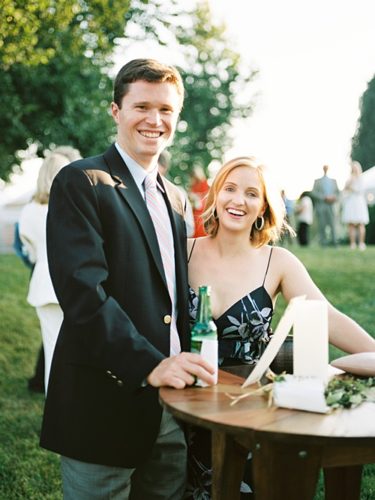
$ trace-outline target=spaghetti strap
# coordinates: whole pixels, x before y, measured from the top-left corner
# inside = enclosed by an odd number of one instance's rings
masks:
[[[187,262],[189,263],[190,260],[194,249],[196,243],[196,239],[194,239],[192,246],[190,250],[190,251]]]
[[[265,273],[264,278],[262,285],[263,287],[267,276],[267,275],[269,268],[271,258],[273,250],[273,249],[272,245],[271,248],[268,261],[267,266]]]

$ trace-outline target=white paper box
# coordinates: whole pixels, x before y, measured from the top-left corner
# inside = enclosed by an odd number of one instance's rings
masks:
[[[300,377],[288,374],[284,376],[285,380],[273,383],[273,392],[274,404],[279,407],[282,407],[320,413],[326,413],[330,410],[326,403],[324,394],[325,388],[325,381],[318,377]]]

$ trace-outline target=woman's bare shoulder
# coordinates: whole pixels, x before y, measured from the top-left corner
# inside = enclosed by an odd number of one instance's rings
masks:
[[[275,246],[273,247],[272,248],[272,260],[281,265],[294,264],[298,262],[300,263],[301,262],[292,252],[285,248],[280,246]]]

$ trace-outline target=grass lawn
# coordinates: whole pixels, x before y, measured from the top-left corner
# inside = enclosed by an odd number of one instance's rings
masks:
[[[37,352],[41,341],[38,320],[34,310],[26,301],[29,272],[19,259],[12,255],[0,255],[0,262],[0,428],[0,500],[25,499],[62,499],[58,457],[38,447],[38,442],[44,399],[43,395],[30,393],[27,388],[27,380],[33,373]],[[333,249],[329,248],[323,250],[317,247],[301,249],[295,244],[291,248],[306,265],[318,286],[323,290],[329,300],[341,310],[351,316],[375,337],[374,317],[375,301],[375,247],[371,247],[361,253],[344,248]],[[364,471],[361,500],[369,500],[375,498],[375,465],[366,465]],[[275,319],[275,325],[285,305],[280,298]],[[320,500],[324,498],[321,480],[315,500]],[[337,357],[342,353],[331,347],[331,358]]]

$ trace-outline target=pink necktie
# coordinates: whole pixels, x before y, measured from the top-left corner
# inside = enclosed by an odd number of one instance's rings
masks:
[[[172,303],[172,319],[171,324],[170,355],[178,354],[181,350],[180,342],[177,330],[176,322],[175,299],[175,269],[174,248],[173,235],[170,221],[166,205],[157,192],[156,179],[154,175],[150,174],[145,177],[144,185],[145,189],[146,204],[153,222],[158,241],[169,293]]]

